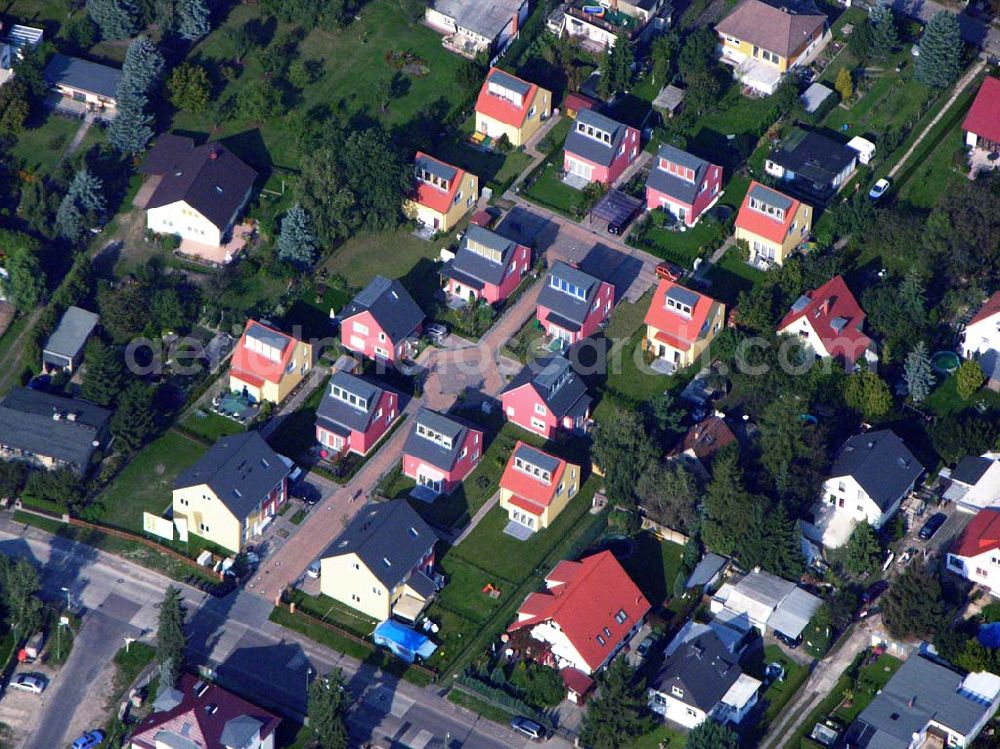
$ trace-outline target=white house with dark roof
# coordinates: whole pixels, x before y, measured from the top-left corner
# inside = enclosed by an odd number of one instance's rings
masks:
[[[81,364],[86,343],[98,324],[99,316],[95,313],[83,309],[74,305],[67,308],[58,325],[44,345],[42,351],[42,367],[47,372],[62,370],[72,373]]]
[[[841,448],[832,466],[829,477],[824,483],[821,497],[813,508],[813,524],[802,524],[806,536],[828,548],[838,548],[846,543],[858,522],[866,522],[878,530],[895,515],[904,499],[912,490],[925,469],[897,435],[890,429],[862,433],[849,438]]]
[[[779,143],[772,148],[765,161],[765,172],[784,183],[784,189],[794,192],[812,204],[825,203],[849,181],[856,171],[858,152],[851,148],[820,133],[796,127]]]
[[[51,57],[44,71],[44,82],[64,99],[58,107],[76,112],[82,109],[101,119],[112,120],[118,111],[117,91],[122,75],[121,69],[57,53]]]
[[[569,346],[595,334],[610,314],[615,302],[615,288],[611,283],[604,281],[562,261],[557,261],[550,267],[537,301],[536,316],[548,335],[563,342],[564,346]]]
[[[403,474],[415,480],[419,486],[432,497],[441,493],[452,493],[479,462],[484,448],[482,431],[462,421],[423,407],[413,418],[413,425],[403,447]]]
[[[404,499],[369,503],[361,509],[321,555],[321,589],[322,593],[379,621],[384,621],[394,617],[414,622],[436,593],[436,585],[433,579],[437,534]]]
[[[987,452],[980,456],[964,456],[954,468],[942,468],[938,475],[946,487],[942,498],[956,503],[956,507],[961,511],[975,513],[985,508],[1000,506],[1000,452]]]

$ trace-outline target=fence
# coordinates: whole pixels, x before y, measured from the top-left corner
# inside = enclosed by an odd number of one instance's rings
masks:
[[[641,521],[641,526],[642,530],[649,530],[662,540],[682,545],[686,544],[688,540],[688,536],[680,532],[663,525],[659,524],[647,517],[643,517]]]

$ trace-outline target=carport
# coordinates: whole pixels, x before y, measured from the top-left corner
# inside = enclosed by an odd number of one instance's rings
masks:
[[[590,214],[591,224],[595,219],[607,223],[609,231],[613,234],[621,234],[642,208],[643,202],[617,189],[612,189],[595,205]]]

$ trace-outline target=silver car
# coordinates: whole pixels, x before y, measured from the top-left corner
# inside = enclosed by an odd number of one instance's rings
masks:
[[[11,683],[11,687],[20,690],[29,692],[35,694],[41,694],[44,690],[46,686],[46,682],[41,678],[37,676],[28,674],[20,674],[13,679]]]

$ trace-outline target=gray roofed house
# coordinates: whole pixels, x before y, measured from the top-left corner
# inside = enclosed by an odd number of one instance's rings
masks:
[[[822,104],[833,94],[833,90],[827,86],[818,82],[813,82],[800,97],[806,112],[811,113],[817,111]]]
[[[996,711],[1000,693],[1000,677],[983,672],[965,675],[920,653],[914,653],[904,663],[872,701],[860,714],[844,736],[844,743],[851,749],[908,749],[914,745],[914,737],[929,733],[938,735],[945,746],[969,746]]]
[[[341,323],[354,316],[367,311],[371,314],[388,337],[395,344],[412,335],[421,325],[425,317],[424,313],[398,280],[377,275],[337,316]]]
[[[49,86],[59,89],[65,96],[71,96],[73,92],[85,93],[108,100],[107,102],[115,107],[117,99],[117,89],[122,76],[122,71],[116,68],[57,53],[52,56],[44,72],[44,80]]]
[[[466,436],[470,428],[464,423],[456,419],[422,407],[413,418],[413,426],[404,444],[403,455],[414,457],[423,462],[448,472],[455,466],[465,443]]]
[[[88,402],[59,396],[27,388],[15,388],[0,403],[0,458],[18,460],[51,468],[68,468],[86,474],[95,450],[106,445],[110,437],[108,425],[112,412]]]
[[[75,306],[70,306],[63,315],[57,327],[46,342],[42,351],[42,362],[44,370],[64,369],[72,372],[81,364],[84,346],[97,325],[99,318],[97,314]]]
[[[614,160],[628,131],[628,127],[593,110],[584,109],[579,111],[572,128],[565,141],[564,149],[569,154],[578,156],[597,165],[610,166]]]
[[[955,468],[951,471],[950,476],[952,481],[970,485],[975,485],[995,462],[986,456],[965,456],[958,463]]]
[[[501,393],[507,393],[530,384],[542,400],[557,418],[586,414],[592,400],[587,394],[586,386],[564,356],[535,359],[530,362],[515,375]]]
[[[265,497],[290,474],[289,467],[256,430],[220,438],[194,465],[179,475],[173,485],[174,491],[206,484],[236,519],[245,519],[255,512]]]
[[[822,605],[822,600],[800,588],[794,583],[757,568],[734,584],[726,583],[714,594],[710,606],[712,613],[718,615],[723,612],[743,618],[751,625],[763,632],[772,630],[793,641],[799,638],[809,622]]]
[[[711,587],[719,578],[729,564],[729,559],[709,551],[704,555],[686,581],[685,588],[690,589],[701,587]]]
[[[845,476],[853,478],[881,510],[886,511],[901,500],[911,489],[924,471],[924,467],[908,449],[903,441],[892,431],[887,429],[858,434],[848,439],[842,447],[830,471],[830,480]]]
[[[330,431],[346,437],[352,431],[365,432],[371,424],[384,389],[366,380],[339,369],[331,378],[327,390],[317,409],[317,422]]]
[[[543,287],[538,297],[537,304],[550,310],[549,320],[572,333],[580,330],[589,313],[594,297],[600,289],[600,280],[561,261],[557,261],[550,267]]]
[[[693,204],[711,164],[707,161],[687,152],[670,145],[662,145],[658,152],[656,166],[650,171],[647,184],[651,188],[688,204]],[[660,159],[691,169],[694,173],[693,182],[683,179],[660,166]]]
[[[433,530],[405,500],[389,500],[369,504],[362,508],[322,554],[321,560],[355,553],[374,576],[391,591],[399,584],[408,581],[414,568],[422,561],[433,548],[439,538]]]
[[[471,288],[482,289],[485,284],[500,285],[519,245],[514,241],[471,223],[467,229],[453,260],[444,264],[441,271],[442,275],[457,280]]]
[[[498,44],[511,26],[513,18],[522,14],[527,9],[527,0],[492,0],[486,3],[479,0],[434,0],[425,17],[437,26],[446,24],[449,29],[453,27],[460,32],[470,33],[489,41],[489,48]],[[467,52],[486,48],[486,45],[473,45]]]

